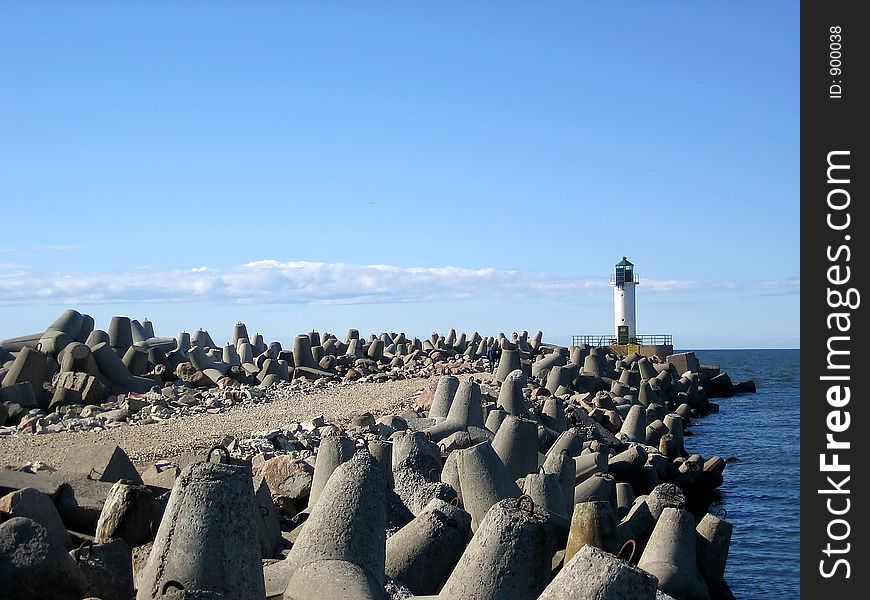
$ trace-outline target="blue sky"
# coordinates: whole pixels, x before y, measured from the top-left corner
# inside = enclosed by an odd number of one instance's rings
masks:
[[[0,12],[0,338],[39,331],[67,306],[91,313],[103,328],[114,314],[151,319],[160,335],[206,327],[217,340],[240,319],[269,338],[287,341],[300,331],[402,331],[421,336],[451,328],[492,333],[542,329],[550,342],[568,343],[574,333],[609,333],[613,325],[609,273],[624,254],[637,265],[639,333],[672,333],[679,347],[799,347],[799,4],[795,2],[669,2],[316,3],[312,2],[2,3]]]

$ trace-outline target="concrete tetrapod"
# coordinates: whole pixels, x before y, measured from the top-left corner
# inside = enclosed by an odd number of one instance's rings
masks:
[[[696,546],[698,569],[703,577],[712,584],[718,584],[724,581],[724,575],[732,534],[732,523],[708,513],[701,520],[696,527]]]
[[[445,460],[441,474],[441,481],[451,486],[456,492],[458,500],[460,506],[464,506],[462,496],[461,484],[459,478],[458,462],[459,452],[455,451],[450,453]]]
[[[523,387],[522,380],[525,376],[518,370],[510,373],[502,383],[499,392],[496,404],[509,414],[517,416],[526,416],[528,412],[528,403],[523,394]]]
[[[509,413],[499,408],[489,410],[485,423],[486,429],[496,434],[503,421],[509,416]]]
[[[332,600],[382,600],[386,554],[385,511],[388,489],[384,471],[367,451],[362,450],[336,469],[323,491],[322,499],[312,511],[286,560],[290,561],[291,574],[284,596],[284,600],[302,600],[328,598]]]
[[[160,598],[165,582],[178,582],[186,589],[210,591],[238,600],[263,600],[265,593],[258,529],[254,516],[255,504],[250,467],[237,465],[206,462],[195,462],[187,466],[176,479],[147,563],[139,575],[137,600]]]
[[[461,598],[465,600],[526,600],[530,598],[537,598],[548,582],[555,542],[554,534],[543,511],[536,509],[528,497],[516,499],[507,499],[494,504],[486,514],[475,534],[441,591],[439,598]]]
[[[575,485],[579,485],[597,473],[607,473],[609,469],[608,456],[606,452],[591,452],[586,454],[582,454],[574,458],[575,464]]]
[[[460,383],[456,376],[446,375],[439,378],[428,416],[430,418],[446,418]]]
[[[566,562],[565,566],[537,599],[540,600],[656,600],[657,579],[648,573],[621,560],[611,554],[593,546],[584,546],[574,556],[572,560]]]
[[[676,456],[680,456],[685,452],[684,447],[684,443],[683,428],[684,420],[679,414],[672,413],[665,416],[663,420],[664,424],[668,429],[669,433],[673,436],[675,447],[677,452]]]
[[[615,480],[611,475],[604,473],[596,473],[575,487],[574,494],[574,502],[575,504],[596,499],[609,502],[614,510],[616,509],[616,499]]]
[[[499,428],[492,442],[492,447],[505,465],[508,471],[514,479],[518,479],[536,471],[538,467],[537,446],[537,422],[530,419],[526,419],[510,415],[506,418]]]
[[[559,454],[566,450],[568,455],[574,457],[579,456],[583,448],[583,443],[586,438],[576,427],[565,431],[561,432],[551,447],[548,449],[547,454]]]
[[[489,442],[482,442],[472,447],[454,452],[456,459],[463,504],[472,517],[472,530],[476,531],[478,526],[492,506],[501,500],[519,497],[522,493],[512,476]]]
[[[471,517],[466,511],[438,499],[433,499],[418,516],[388,539],[386,545],[386,575],[392,579],[400,581],[416,595],[436,594],[452,571],[461,554],[471,534]]]
[[[460,383],[451,404],[446,418],[425,430],[433,442],[438,442],[452,434],[472,427],[484,429],[484,421],[480,386],[472,380],[465,380]]]
[[[522,481],[522,489],[525,495],[531,498],[535,506],[547,515],[549,523],[557,537],[557,545],[561,548],[567,540],[570,526],[570,519],[567,514],[561,487],[557,474],[534,473],[526,476]]]
[[[297,367],[305,367],[319,369],[319,365],[314,359],[311,348],[312,347],[311,340],[308,335],[301,334],[294,337],[293,351],[294,365]]]
[[[355,451],[355,442],[347,436],[329,436],[321,439],[316,458],[315,467],[308,504],[305,512],[311,512],[331,476],[338,466],[347,461],[352,457]]]
[[[442,466],[441,455],[437,445],[430,441],[425,433],[408,430],[401,432],[396,432],[391,436],[392,444],[392,470],[408,468],[427,479],[432,471],[439,472]]]
[[[567,358],[559,352],[554,352],[542,356],[532,363],[532,376],[540,378],[546,378],[548,373],[553,367],[565,365],[567,362]]]
[[[498,363],[498,367],[495,374],[496,381],[500,382],[504,382],[512,371],[521,369],[520,352],[514,349],[505,348],[503,349]]]
[[[544,473],[553,474],[558,476],[563,496],[563,503],[566,512],[565,515],[570,521],[574,503],[574,498],[575,476],[576,471],[574,459],[567,455],[567,453],[560,453],[556,454],[547,454],[542,466]]]
[[[655,526],[656,521],[651,512],[645,498],[637,498],[629,510],[626,516],[621,519],[618,528],[620,540],[634,540],[636,544],[636,552],[641,554]]]
[[[105,376],[113,383],[133,392],[141,393],[145,393],[151,389],[156,384],[154,380],[142,377],[137,377],[132,375],[126,366],[109,345],[105,343],[100,343],[92,348],[92,354],[98,366],[101,373]]]
[[[660,515],[637,566],[658,578],[660,589],[677,600],[710,600],[709,591],[697,568],[695,545],[695,533],[694,519],[690,513],[681,509],[665,507]]]
[[[133,344],[133,338],[130,317],[116,316],[111,319],[108,331],[111,347],[120,359],[126,352]]]
[[[47,356],[41,352],[25,346],[18,354],[2,382],[2,387],[9,387],[21,383],[28,383],[33,391],[33,396],[37,401],[40,408],[45,409],[49,398],[48,392],[43,387],[43,383],[48,377],[46,362]]]
[[[469,379],[461,382],[458,387],[449,411],[447,417],[447,421],[462,423],[466,426],[471,426],[483,428],[484,422],[480,386],[474,381]]]
[[[642,443],[646,442],[646,412],[644,407],[640,405],[632,405],[627,414],[624,418],[620,433],[628,439],[626,441]]]
[[[565,412],[565,404],[560,398],[546,398],[542,410],[541,421],[544,426],[560,433],[567,429],[568,424]]]
[[[575,504],[565,554],[566,563],[585,545],[593,546],[614,554],[619,550],[617,531],[617,523],[613,509],[610,503],[605,501],[590,501]]]

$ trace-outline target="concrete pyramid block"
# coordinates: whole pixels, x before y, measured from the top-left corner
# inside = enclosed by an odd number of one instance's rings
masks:
[[[492,442],[492,446],[496,453],[505,465],[513,478],[518,479],[536,471],[538,467],[537,457],[538,437],[538,426],[536,421],[522,418],[511,415],[507,417],[501,425]]]
[[[355,451],[355,445],[352,439],[346,436],[330,436],[322,439],[316,457],[314,476],[312,482],[307,511],[310,512],[317,502],[330,477],[337,467],[351,458]]]
[[[475,534],[441,591],[440,598],[461,598],[465,600],[525,600],[538,597],[549,581],[551,561],[555,545],[555,537],[545,512],[535,508],[527,498],[517,499],[512,498],[495,503],[486,514]]]
[[[166,581],[177,581],[184,589],[209,591],[240,600],[263,600],[265,593],[258,530],[254,515],[255,504],[250,467],[208,462],[194,462],[187,466],[178,477],[172,491],[147,563],[139,576],[137,600],[151,600],[161,597]]]
[[[654,575],[658,580],[660,589],[677,600],[710,600],[709,591],[697,568],[694,519],[690,513],[681,509],[665,507],[661,514],[641,556],[638,567]]]
[[[80,474],[92,480],[114,483],[123,479],[138,484],[143,483],[140,475],[125,452],[118,445],[108,444],[99,444],[82,448],[78,453],[67,457],[62,466],[62,471]]]
[[[499,501],[509,498],[518,498],[522,493],[517,485],[515,479],[510,473],[489,442],[483,442],[470,448],[454,452],[457,456],[457,466],[464,508],[472,515],[472,530],[476,529],[492,506]]]
[[[437,593],[455,566],[471,534],[471,517],[465,510],[434,498],[418,516],[388,539],[386,547],[386,576],[400,581],[416,595]]]
[[[386,476],[382,469],[367,451],[363,450],[337,468],[325,487],[320,501],[313,509],[288,557],[292,571],[284,596],[284,600],[302,600],[320,598],[343,598],[363,600],[373,599],[382,600],[386,551],[385,512],[388,490]]]
[[[537,600],[657,600],[656,590],[657,582],[655,577],[619,559],[611,554],[593,546],[584,546],[573,557],[539,596]]]

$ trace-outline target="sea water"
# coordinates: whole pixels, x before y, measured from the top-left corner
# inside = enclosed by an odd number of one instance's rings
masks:
[[[735,456],[740,460],[728,464],[723,474],[722,501],[711,506],[712,513],[723,507],[733,525],[733,536],[724,577],[738,600],[799,598],[799,383],[799,350],[694,350],[701,364],[719,365],[735,382],[753,379],[758,393],[712,399],[721,406],[720,412],[695,420],[685,444],[689,453],[698,453],[707,458],[716,454],[724,458]]]

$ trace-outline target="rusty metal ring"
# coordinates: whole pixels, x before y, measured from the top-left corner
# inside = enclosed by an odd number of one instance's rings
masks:
[[[183,591],[185,590],[184,586],[179,582],[175,580],[166,580],[160,588],[160,592],[161,596],[166,594],[170,586],[176,590]]]
[[[37,342],[35,349],[41,352],[42,350],[42,342]]]
[[[455,496],[451,499],[450,504],[457,507],[459,506],[459,497],[457,496]]]
[[[424,433],[427,439],[427,441],[432,441],[431,437],[431,433],[428,431],[424,431],[421,433]]]
[[[540,465],[538,468],[538,475],[545,475],[547,474],[545,470],[544,465]]]
[[[82,559],[82,555],[85,548],[88,550],[87,554],[86,561],[90,557],[93,551],[94,542],[91,540],[84,540],[78,547],[75,551],[74,556],[76,563],[79,563]]]
[[[268,516],[269,512],[270,512],[267,506],[259,505],[260,512],[263,517],[264,517]]]
[[[717,518],[724,519],[722,520],[727,519],[727,510],[724,508],[720,508],[715,512],[717,513],[714,513]]]
[[[596,502],[600,501],[600,497],[596,495],[591,495],[587,500],[587,502]]]
[[[564,449],[560,450],[560,454],[564,456],[569,456],[570,454],[569,449],[567,448],[562,448]]]
[[[528,505],[527,509],[530,514],[534,512],[535,505],[534,501],[531,496],[524,494],[517,498],[516,508],[522,510],[524,503]]]
[[[428,471],[427,476],[430,480],[435,481],[436,481],[433,476],[433,472],[436,476],[439,474],[439,470],[435,468],[433,468]]]
[[[218,451],[222,451],[225,455],[226,461],[229,461],[230,457],[230,453],[227,447],[223,445],[219,444],[214,446],[208,451],[207,456],[207,462],[211,462],[211,457],[213,452]]]
[[[637,542],[633,539],[628,539],[622,546],[616,556],[628,563],[632,563],[637,549]],[[623,557],[624,553],[629,546],[631,551],[627,559]]]

